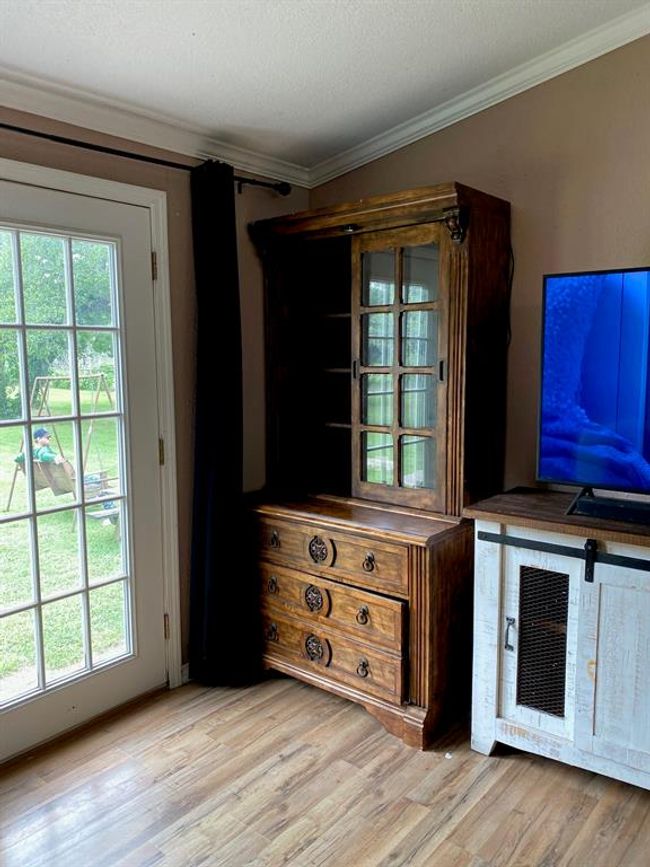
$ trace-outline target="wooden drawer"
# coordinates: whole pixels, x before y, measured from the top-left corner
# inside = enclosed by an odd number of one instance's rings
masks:
[[[262,562],[260,566],[262,606],[282,606],[297,615],[336,630],[367,644],[376,645],[401,653],[403,645],[406,603],[335,583],[322,578]]]
[[[400,703],[404,700],[405,687],[404,662],[400,656],[368,647],[324,626],[320,623],[310,623],[285,613],[279,608],[267,607],[262,611],[265,662],[272,666],[274,661],[287,661],[313,674],[317,674],[328,680],[355,688],[366,694]]]
[[[259,548],[262,558],[276,563],[317,573],[332,580],[351,579],[355,584],[372,589],[408,597],[408,554],[406,546],[350,536],[335,529],[262,518],[259,521]]]

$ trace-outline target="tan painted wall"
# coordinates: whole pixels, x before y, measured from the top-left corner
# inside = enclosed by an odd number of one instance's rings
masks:
[[[534,481],[542,274],[555,272],[650,265],[650,116],[648,94],[650,79],[650,37],[646,37],[312,191],[309,205],[315,207],[361,197],[447,181],[458,181],[509,200],[512,205],[512,240],[516,264],[512,301],[512,341],[509,358],[506,487]]]
[[[180,575],[182,617],[183,657],[187,659],[189,609],[189,582],[192,497],[196,311],[193,267],[189,173],[55,143],[17,133],[0,130],[0,157],[22,161],[166,191],[167,195],[177,453]],[[298,188],[286,199],[263,190],[245,187],[237,198],[244,367],[245,483],[248,490],[261,487],[264,476],[263,332],[262,279],[258,260],[245,230],[246,222],[307,207],[307,191]],[[169,153],[16,111],[0,108],[0,121],[6,123],[110,147],[174,159]],[[227,416],[227,408],[218,407],[218,379],[215,384],[215,410]]]

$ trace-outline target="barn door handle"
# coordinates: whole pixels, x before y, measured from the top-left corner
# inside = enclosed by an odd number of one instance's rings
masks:
[[[514,651],[514,646],[511,644],[509,639],[510,635],[510,630],[515,624],[515,617],[506,617],[506,626],[504,646],[505,650]]]

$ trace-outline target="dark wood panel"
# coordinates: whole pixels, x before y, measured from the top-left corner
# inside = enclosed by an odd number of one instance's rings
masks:
[[[404,602],[399,601],[332,582],[325,579],[283,567],[262,563],[260,569],[262,604],[266,609],[281,606],[303,618],[308,618],[314,623],[321,623],[363,643],[380,646],[401,654],[402,652],[406,607]]]
[[[468,225],[467,308],[465,363],[464,474],[464,488],[460,507],[502,490],[504,478],[507,366],[511,279],[510,209],[504,202],[499,209],[491,207],[491,203],[483,200],[472,205],[472,218]]]
[[[406,596],[408,592],[407,551],[406,547],[371,538],[364,539],[345,536],[338,530],[322,524],[311,527],[295,522],[262,518],[260,522],[260,556],[281,565],[295,566],[315,574],[319,574],[332,580],[344,580],[376,591]]]
[[[315,497],[304,500],[264,502],[256,506],[255,510],[261,515],[283,517],[311,524],[320,523],[330,526],[343,528],[348,532],[360,535],[379,533],[387,540],[406,543],[425,544],[432,537],[447,533],[459,523],[460,519],[449,516],[440,516],[406,508],[399,508],[350,498],[328,497]]]
[[[277,609],[263,609],[264,660],[271,666],[275,659],[295,662],[314,675],[353,687],[369,695],[380,697],[398,703],[404,699],[404,662],[400,656],[391,654],[353,640],[321,624],[315,624],[285,615]]]
[[[253,239],[259,246],[269,242],[269,238],[299,235],[348,235],[360,231],[369,231],[394,228],[442,219],[447,211],[462,206],[473,205],[479,197],[497,212],[506,203],[495,197],[475,191],[458,183],[445,183],[434,186],[428,186],[390,194],[371,197],[354,202],[331,206],[255,223],[250,228]]]
[[[314,243],[283,242],[264,253],[265,284],[267,435],[267,485],[284,496],[302,496],[316,492],[350,494],[350,473],[344,478],[340,467],[349,465],[350,446],[347,438],[327,436],[326,424],[349,421],[350,374],[325,372],[326,370],[350,368],[350,239],[342,238]]]

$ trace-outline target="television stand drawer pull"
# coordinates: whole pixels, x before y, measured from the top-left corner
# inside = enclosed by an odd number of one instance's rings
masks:
[[[367,659],[361,658],[359,662],[356,672],[359,677],[365,678],[369,676],[369,663]]]
[[[280,547],[280,538],[278,530],[273,530],[270,537],[269,543],[270,547],[276,549]]]
[[[266,633],[266,637],[268,641],[278,642],[279,640],[278,628],[276,623],[271,623],[268,627]]]
[[[365,572],[370,572],[374,571],[376,564],[375,557],[373,552],[368,552],[363,562],[362,567]]]
[[[514,646],[510,642],[510,630],[514,627],[515,623],[515,617],[506,617],[506,626],[504,644],[504,650],[514,651]]]
[[[269,594],[278,594],[278,580],[275,575],[271,575],[268,580],[267,589]]]

